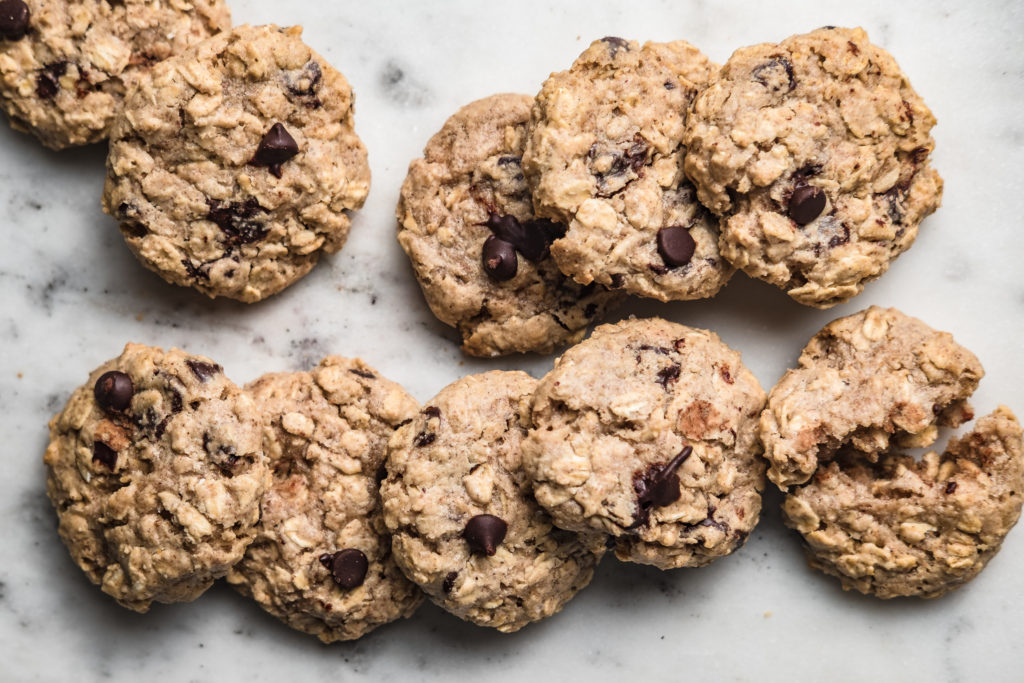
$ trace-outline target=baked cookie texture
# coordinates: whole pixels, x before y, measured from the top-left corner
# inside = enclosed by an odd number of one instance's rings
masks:
[[[13,129],[34,134],[47,148],[60,149],[98,142],[106,138],[126,95],[154,64],[175,55],[230,26],[230,11],[222,0],[176,0],[172,3],[153,0],[125,0],[117,3],[100,0],[17,0],[6,3],[19,17],[26,16],[24,28],[13,35],[0,35],[0,99]]]
[[[828,27],[773,43],[737,49],[712,83],[697,96],[686,130],[686,173],[697,187],[700,200],[723,219],[720,245],[724,257],[748,274],[779,286],[801,304],[825,308],[852,298],[914,242],[920,222],[940,205],[943,182],[928,160],[935,144],[929,132],[936,121],[890,54],[870,43],[864,30]]]
[[[844,588],[884,598],[903,596],[939,597],[969,581],[983,569],[999,549],[1004,538],[1020,517],[1024,484],[1024,458],[1021,427],[1009,409],[1004,406],[979,421],[973,432],[951,440],[945,454],[928,453],[919,462],[906,455],[886,454],[871,463],[858,453],[847,454],[819,468],[810,482],[790,493],[783,504],[784,521],[804,536],[810,565],[839,578]]]
[[[567,233],[552,244],[551,252],[562,271],[582,284],[597,283],[661,301],[711,297],[726,283],[734,270],[718,253],[718,221],[702,207],[683,171],[683,131],[695,93],[708,83],[716,67],[693,46],[683,41],[644,44],[611,37],[590,44],[568,71],[552,74],[545,82],[533,106],[523,165],[538,213],[569,226]]]
[[[539,384],[533,400],[531,429],[523,446],[524,462],[534,484],[534,496],[560,527],[582,531],[596,529],[616,537],[618,559],[669,568],[702,566],[739,548],[759,520],[765,468],[757,436],[757,420],[766,396],[752,373],[742,365],[741,357],[712,333],[652,317],[599,326],[588,340],[568,350]]]
[[[44,455],[48,495],[58,515],[59,533],[75,561],[91,580],[125,607],[145,613],[153,602],[183,602],[195,599],[240,559],[254,536],[261,498],[269,481],[267,464],[261,445],[255,407],[250,399],[223,375],[221,367],[204,357],[129,343],[121,355],[94,371],[86,384],[75,390],[64,409],[50,421],[50,442]]]
[[[384,525],[378,491],[378,475],[383,467],[387,442],[397,424],[415,415],[419,404],[398,385],[387,380],[362,361],[331,356],[309,372],[266,374],[245,387],[260,412],[263,426],[263,443],[273,474],[273,482],[264,497],[255,540],[226,579],[242,593],[255,599],[265,610],[296,629],[316,636],[324,642],[355,639],[388,622],[411,615],[422,601],[422,594],[399,570],[391,554],[391,542]]]
[[[515,94],[499,94],[465,105],[427,143],[423,158],[411,162],[397,208],[398,241],[409,257],[424,296],[436,317],[459,330],[465,352],[477,356],[495,356],[518,352],[550,353],[559,347],[580,341],[591,321],[602,316],[607,307],[622,297],[596,284],[580,285],[563,275],[548,254],[549,242],[564,231],[564,226],[535,217],[531,195],[522,172],[521,161],[532,98]],[[511,273],[491,273],[485,266],[485,245],[502,238],[518,241],[521,251],[506,247]]]
[[[143,264],[171,283],[194,288],[206,294],[256,302],[281,290],[310,271],[322,253],[336,253],[345,243],[350,225],[349,211],[363,206],[371,178],[364,147],[353,129],[353,97],[346,79],[301,41],[301,27],[240,26],[206,41],[182,55],[154,66],[127,100],[112,130],[103,201],[104,210],[118,220],[127,244]]]
[[[967,400],[985,374],[977,358],[945,332],[937,332],[924,323],[897,310],[872,307],[829,323],[808,342],[799,359],[799,367],[789,370],[769,393],[767,405],[760,418],[760,435],[769,464],[768,477],[782,489],[807,482],[823,462],[829,461],[842,447],[850,447],[871,459],[895,447],[927,447],[936,440],[939,426],[957,427],[974,417]]]
[[[436,604],[464,620],[504,632],[515,632],[528,624],[557,613],[580,590],[589,583],[605,548],[603,534],[579,534],[559,529],[532,497],[521,454],[529,418],[529,402],[537,381],[522,372],[494,371],[465,377],[446,387],[410,422],[399,429],[390,442],[387,463],[388,475],[381,487],[386,523],[392,532],[395,557],[407,576],[419,585]]]

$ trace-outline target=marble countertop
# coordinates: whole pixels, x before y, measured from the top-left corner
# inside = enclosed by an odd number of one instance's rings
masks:
[[[981,415],[1003,402],[1024,414],[1023,190],[1024,5],[1016,2],[761,2],[681,0],[660,2],[340,2],[232,0],[235,22],[304,24],[306,40],[346,74],[357,94],[357,130],[369,148],[374,186],[346,247],[284,293],[254,306],[215,300],[164,283],[137,263],[99,206],[105,150],[101,146],[55,154],[0,124],[0,213],[5,244],[0,253],[0,436],[6,444],[0,488],[0,679],[6,681],[449,680],[456,676],[507,680],[990,681],[1019,680],[1020,645],[1024,637],[1024,528],[1011,532],[1002,551],[975,582],[937,601],[873,599],[841,591],[836,581],[805,567],[798,537],[780,523],[778,492],[767,493],[763,521],[742,550],[704,569],[665,572],[606,559],[594,580],[560,615],[510,636],[471,626],[427,604],[410,620],[384,627],[358,642],[328,646],[288,628],[221,584],[190,605],[156,606],[144,616],[122,609],[85,579],[57,537],[55,516],[45,496],[42,455],[47,439],[46,422],[87,374],[130,340],[187,349],[216,358],[238,384],[267,371],[307,368],[329,352],[361,357],[424,401],[464,373],[515,367],[539,376],[551,367],[552,357],[531,356],[482,361],[461,356],[453,333],[431,317],[394,236],[393,209],[406,166],[450,113],[472,100],[499,91],[535,92],[549,72],[566,68],[590,40],[607,35],[656,40],[688,39],[720,63],[741,45],[776,40],[826,24],[865,26],[874,41],[891,50],[938,118],[934,163],[946,180],[944,206],[924,223],[916,245],[854,301],[825,312],[803,307],[768,285],[739,276],[713,301],[667,305],[633,300],[617,314],[659,315],[715,331],[738,350],[766,388],[773,385],[823,323],[872,304],[892,305],[948,331],[979,356],[988,372],[972,402]]]

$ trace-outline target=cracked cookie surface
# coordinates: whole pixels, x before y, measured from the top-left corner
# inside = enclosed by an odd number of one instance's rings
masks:
[[[261,498],[269,480],[254,405],[208,358],[129,343],[121,355],[94,371],[86,384],[75,390],[64,409],[50,421],[50,441],[44,457],[47,473],[47,493],[57,512],[60,535],[78,565],[90,579],[125,607],[145,613],[152,602],[183,602],[195,599],[239,560],[254,536]]]
[[[698,203],[694,188],[684,175],[682,138],[689,108],[698,89],[708,83],[715,65],[686,41],[641,44],[616,37],[595,41],[567,71],[550,75],[534,102],[523,165],[539,213],[568,225],[568,232],[552,244],[551,252],[562,271],[584,285],[593,282],[662,301],[711,297],[728,281],[734,269],[719,255],[717,220]]]
[[[0,100],[13,128],[34,134],[47,148],[60,149],[98,142],[106,138],[126,95],[155,63],[181,52],[220,31],[230,28],[230,11],[222,0],[176,0],[172,3],[153,0],[125,0],[117,3],[98,0],[16,0],[5,3],[5,10],[23,9],[24,26],[13,35],[0,35]],[[15,20],[4,28],[13,28]]]
[[[103,205],[106,212],[117,219],[128,246],[145,265],[171,283],[192,287],[212,297],[224,296],[252,303],[275,293],[310,272],[322,253],[335,253],[345,244],[350,225],[349,212],[362,206],[369,191],[370,173],[364,147],[353,129],[353,93],[344,77],[301,41],[301,28],[240,26],[212,38],[184,54],[156,65],[128,99],[112,130]]]
[[[949,333],[935,331],[924,323],[897,310],[873,307],[829,323],[808,342],[799,359],[799,368],[789,370],[769,393],[767,405],[760,418],[760,434],[770,466],[767,476],[781,488],[806,483],[821,463],[830,459],[842,446],[850,446],[872,458],[894,446],[927,447],[935,441],[939,426],[957,427],[974,416],[966,399],[974,392],[984,372],[976,356],[955,342]]]
[[[582,339],[588,325],[621,297],[596,284],[581,286],[562,274],[548,254],[549,242],[565,229],[553,221],[537,219],[520,164],[532,99],[524,95],[500,94],[478,100],[460,109],[427,144],[423,158],[411,162],[397,209],[399,243],[409,257],[422,291],[436,317],[459,330],[465,352],[478,356],[494,356],[517,352],[547,353]],[[503,272],[485,266],[489,245],[500,239],[511,246],[498,253],[510,263]]]
[[[274,478],[264,497],[256,537],[241,560],[226,577],[229,583],[293,628],[317,636],[323,643],[355,639],[386,623],[411,615],[422,601],[422,593],[404,577],[391,556],[391,541],[384,525],[378,491],[378,475],[383,466],[387,442],[397,425],[415,414],[419,404],[398,385],[386,379],[362,361],[331,356],[309,372],[266,374],[245,387],[262,417],[264,449]]]
[[[529,402],[537,381],[522,372],[494,371],[465,377],[446,387],[409,423],[398,429],[389,446],[388,475],[381,487],[386,522],[393,534],[393,549],[401,567],[439,606],[472,623],[509,633],[558,612],[590,579],[605,550],[604,535],[595,533],[579,534],[558,529],[530,493],[530,484],[523,469],[521,449],[529,417]]]
[[[825,308],[852,298],[870,281],[885,272],[893,260],[913,244],[920,222],[940,205],[943,181],[927,162],[935,144],[930,134],[935,119],[890,54],[871,43],[862,29],[825,28],[776,43],[742,48],[733,54],[712,84],[698,95],[686,132],[686,173],[697,186],[700,200],[722,218],[721,248],[723,256],[746,273],[780,287],[802,304]]]
[[[526,467],[534,482],[534,495],[563,529],[598,529],[616,537],[618,558],[665,568],[701,566],[740,547],[759,519],[765,470],[757,437],[757,419],[766,397],[754,375],[742,365],[740,354],[728,348],[715,334],[655,318],[635,319],[598,327],[588,340],[568,350],[539,384],[533,401],[532,424],[524,449]]]
[[[860,454],[842,455],[818,469],[811,481],[788,495],[783,506],[785,522],[804,536],[809,564],[841,580],[843,587],[884,598],[904,596],[939,597],[973,579],[1000,549],[1003,539],[1019,518],[1024,494],[1024,458],[1021,427],[1009,409],[1002,407],[978,421],[976,428],[966,436],[952,439],[943,455],[931,451],[918,462],[906,455],[884,454],[876,463],[866,462]]]

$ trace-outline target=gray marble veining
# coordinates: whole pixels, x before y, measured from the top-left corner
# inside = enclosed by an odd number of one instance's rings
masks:
[[[872,304],[896,306],[955,336],[979,356],[988,372],[973,402],[981,414],[1004,402],[1024,414],[1024,283],[1020,218],[1024,213],[1024,120],[1018,110],[1024,98],[1024,7],[1018,2],[700,2],[412,2],[334,3],[233,0],[235,22],[304,24],[306,40],[346,74],[357,93],[357,129],[369,148],[374,187],[346,248],[282,294],[255,306],[218,301],[166,284],[137,263],[99,207],[105,149],[100,146],[56,154],[0,124],[0,213],[5,243],[0,255],[0,433],[6,445],[0,488],[0,681],[446,680],[479,676],[494,680],[887,680],[986,681],[1019,680],[1019,647],[1024,638],[1024,530],[1012,532],[1002,552],[973,584],[937,601],[882,601],[843,593],[834,580],[805,568],[797,537],[782,528],[778,493],[767,493],[764,519],[743,550],[704,569],[667,572],[606,560],[595,579],[558,617],[505,636],[464,624],[427,604],[413,619],[383,628],[355,643],[328,646],[288,629],[222,585],[188,605],[158,606],[145,616],[125,611],[87,582],[56,536],[54,515],[45,497],[41,457],[47,440],[46,422],[87,374],[130,340],[184,348],[214,357],[239,384],[267,371],[307,368],[328,352],[362,357],[424,401],[462,374],[501,367],[544,374],[552,358],[531,356],[481,362],[460,355],[453,334],[429,314],[394,236],[393,208],[406,167],[448,115],[474,98],[501,91],[535,92],[548,72],[565,68],[590,40],[609,34],[651,40],[688,39],[721,63],[740,45],[778,39],[825,24],[864,25],[874,40],[892,51],[938,118],[935,164],[947,181],[943,207],[924,223],[918,243],[854,301],[826,312],[801,307],[773,288],[739,275],[714,301],[665,305],[633,301],[617,314],[658,315],[714,330],[737,349],[767,388],[792,364],[807,338],[828,320]]]

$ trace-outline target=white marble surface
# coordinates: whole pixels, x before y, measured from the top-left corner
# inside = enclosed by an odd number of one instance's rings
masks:
[[[594,581],[561,615],[509,636],[461,623],[428,604],[411,620],[383,628],[358,642],[327,647],[280,624],[222,585],[190,605],[157,606],[146,616],[125,611],[91,585],[75,567],[55,533],[55,517],[45,497],[42,462],[47,420],[95,365],[117,354],[126,340],[182,347],[217,358],[239,384],[267,371],[308,367],[327,352],[361,356],[424,400],[462,374],[493,368],[521,368],[539,376],[551,366],[548,356],[480,362],[460,356],[452,333],[431,318],[395,239],[392,211],[406,166],[450,113],[472,99],[500,91],[535,92],[549,71],[565,68],[590,40],[609,34],[651,40],[688,39],[721,63],[740,45],[772,40],[827,24],[860,25],[894,54],[937,116],[935,165],[946,178],[945,206],[925,222],[916,246],[854,302],[823,312],[801,307],[767,285],[738,276],[715,301],[672,305],[632,302],[620,312],[663,316],[715,330],[737,349],[767,388],[775,382],[822,323],[870,304],[893,305],[953,334],[980,357],[988,372],[973,402],[981,413],[1003,401],[1024,414],[1024,280],[1022,269],[1024,52],[1020,40],[1024,11],[1020,2],[700,2],[341,2],[232,0],[236,23],[304,23],[306,40],[346,74],[357,92],[357,127],[370,151],[374,187],[346,248],[285,293],[254,306],[211,300],[164,283],[137,264],[98,205],[105,151],[98,147],[58,154],[44,150],[28,137],[0,129],[0,213],[5,244],[0,253],[0,437],[5,443],[0,491],[0,681],[447,680],[467,675],[499,680],[878,680],[985,681],[1020,680],[1020,648],[1024,634],[1024,529],[1013,532],[991,566],[971,585],[937,601],[882,601],[843,593],[834,580],[805,568],[797,537],[779,522],[779,494],[767,494],[765,518],[742,551],[705,569],[668,572],[606,560]]]

